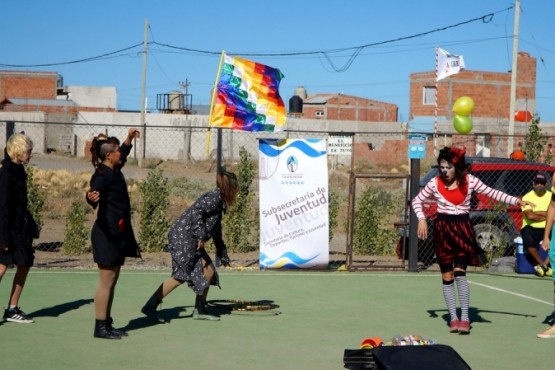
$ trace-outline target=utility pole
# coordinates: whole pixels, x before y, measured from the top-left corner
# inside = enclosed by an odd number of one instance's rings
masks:
[[[184,94],[180,100],[182,104],[180,107],[186,115],[186,119],[187,119],[187,115],[189,111],[188,100],[188,87],[190,84],[186,78],[185,82],[179,82],[179,84],[184,91]]]
[[[146,124],[145,120],[146,106],[146,75],[147,69],[148,31],[149,28],[148,19],[145,19],[144,31],[143,54],[142,80],[141,99],[140,124],[141,128],[142,126],[141,135],[142,139],[138,141],[139,151],[138,163],[139,167],[143,167],[143,161],[145,157],[146,137]]]
[[[520,5],[520,0],[515,0],[514,32],[513,37],[512,69],[511,74],[510,99],[510,104],[508,136],[507,153],[508,158],[513,151],[514,139],[514,116],[515,112],[516,90],[517,79],[518,57],[518,49],[519,27]]]

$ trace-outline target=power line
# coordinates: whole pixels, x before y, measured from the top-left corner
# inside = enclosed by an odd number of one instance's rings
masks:
[[[435,29],[407,36],[351,47],[323,50],[271,53],[228,52],[229,54],[250,57],[256,56],[261,57],[285,57],[296,56],[319,55],[324,56],[335,72],[344,72],[349,68],[360,53],[364,49],[416,38],[458,27],[471,23],[479,21],[486,23],[491,22],[495,14],[511,10],[514,6],[508,8],[465,21]],[[97,56],[66,62],[21,65],[0,63],[2,67],[20,68],[43,67],[47,67],[95,61],[105,59],[108,57],[121,57],[120,53],[124,52],[143,45],[143,43],[139,43],[123,49]],[[212,51],[182,47],[154,41],[154,36],[150,29],[151,37],[153,41],[148,42],[148,45],[156,45],[170,49],[212,56],[217,56],[221,54],[221,51]],[[332,60],[331,54],[339,53],[341,52],[352,52],[348,60],[340,67],[336,66]]]
[[[106,59],[110,56],[115,57],[120,57],[115,55],[117,54],[129,50],[142,45],[142,42],[123,49],[93,57],[86,58],[78,60],[70,61],[66,62],[50,63],[45,64],[25,65],[6,64],[0,63],[0,66],[7,67],[19,68],[40,67],[46,67],[62,65],[74,64],[93,61],[98,60]]]

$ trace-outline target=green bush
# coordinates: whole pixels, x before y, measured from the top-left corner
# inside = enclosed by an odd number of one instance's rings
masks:
[[[540,118],[536,113],[532,119],[525,137],[524,152],[527,160],[532,161],[539,161],[542,154],[545,146],[549,142],[547,135],[544,134],[539,126]],[[548,153],[545,159],[545,163],[551,163],[552,159],[552,155]]]
[[[170,189],[167,178],[164,177],[162,171],[155,169],[151,169],[148,173],[147,178],[139,184],[139,189],[142,196],[143,206],[141,214],[139,240],[142,250],[146,252],[157,252],[164,251],[167,244],[167,235],[170,223],[166,216],[166,212],[169,204],[169,199]]]
[[[357,201],[357,206],[355,211],[353,245],[353,250],[357,253],[361,254],[384,255],[392,255],[397,236],[395,230],[392,226],[391,215],[395,214],[395,206],[397,202],[394,196],[390,193],[382,189],[370,187],[363,192],[361,197]]]
[[[68,211],[67,218],[64,241],[62,247],[62,252],[67,255],[79,255],[85,252],[86,245],[89,233],[88,229],[85,225],[86,218],[85,213],[85,207],[81,201],[74,201]]]
[[[329,242],[333,239],[334,234],[334,230],[337,226],[338,222],[337,217],[339,213],[340,200],[339,197],[340,195],[334,190],[330,189],[328,194],[329,200],[328,205],[329,209],[328,214],[329,212]]]
[[[257,240],[259,232],[259,226],[256,221],[258,212],[257,208],[253,203],[252,183],[255,176],[255,167],[247,150],[242,146],[239,151],[240,156],[240,160],[236,174],[238,179],[239,187],[235,206],[230,208],[224,218],[223,223],[223,230],[226,244],[231,252],[248,252],[256,250],[258,246]],[[252,238],[256,235],[255,239]]]
[[[43,224],[41,216],[41,212],[44,206],[45,201],[46,197],[44,193],[37,184],[34,183],[34,177],[33,168],[27,165],[25,168],[27,175],[27,179],[26,183],[28,195],[28,208],[34,219],[40,231],[42,228]]]
[[[171,193],[176,196],[193,201],[212,188],[203,181],[198,179],[192,179],[185,177],[172,178],[174,179],[169,180],[169,185]]]

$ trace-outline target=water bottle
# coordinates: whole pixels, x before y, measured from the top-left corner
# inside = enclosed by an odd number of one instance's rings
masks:
[[[516,246],[517,254],[524,254],[523,241],[522,237],[518,236],[520,237],[515,238],[514,241],[514,242]]]

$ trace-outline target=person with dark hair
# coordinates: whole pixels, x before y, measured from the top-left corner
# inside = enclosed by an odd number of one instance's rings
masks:
[[[10,265],[16,265],[16,272],[13,279],[8,305],[3,314],[3,321],[19,323],[31,323],[35,321],[19,308],[19,301],[29,272],[34,263],[34,251],[32,245],[32,240],[39,237],[39,229],[31,213],[28,209],[27,176],[24,166],[28,164],[32,156],[33,142],[25,134],[14,134],[8,138],[0,170],[0,282]]]
[[[111,137],[101,134],[94,138],[91,147],[92,161],[95,171],[90,180],[90,187],[86,197],[88,202],[94,209],[98,208],[97,217],[92,229],[91,238],[94,261],[97,265],[99,270],[99,282],[94,298],[96,320],[93,337],[109,339],[119,339],[123,336],[127,336],[126,332],[114,328],[111,310],[116,286],[125,257],[140,257],[140,252],[133,231],[131,223],[131,209],[130,200],[125,179],[121,170],[125,163],[132,147],[132,140],[140,137],[140,133],[137,129],[131,128],[124,142],[120,145],[120,141],[115,137]]]
[[[439,153],[437,160],[439,173],[437,177],[431,179],[412,201],[412,207],[419,221],[417,230],[418,238],[423,240],[427,239],[428,229],[427,221],[423,209],[423,202],[428,198],[437,200],[437,213],[434,218],[433,237],[434,249],[441,273],[444,299],[450,316],[449,330],[453,333],[469,334],[471,326],[468,313],[470,297],[470,293],[466,276],[467,266],[480,266],[479,254],[483,253],[476,240],[475,232],[469,216],[472,192],[483,194],[496,201],[508,204],[521,206],[533,204],[489,187],[476,177],[468,173],[465,158],[465,150],[452,147],[444,147]],[[458,295],[461,312],[460,320],[457,313],[456,295]]]
[[[541,173],[537,173],[532,183],[533,189],[525,194],[521,199],[533,202],[536,206],[534,207],[526,206],[522,208],[523,217],[521,231],[523,245],[526,250],[527,257],[534,267],[535,274],[540,277],[546,276],[550,277],[554,274],[550,265],[548,256],[543,260],[539,253],[540,244],[543,240],[546,222],[547,210],[551,200],[552,193],[546,189],[547,183],[547,178],[545,174]]]
[[[163,298],[185,282],[195,292],[196,296],[195,304],[192,316],[194,320],[208,320],[215,321],[219,320],[219,316],[209,315],[205,310],[207,296],[210,285],[219,285],[218,274],[212,261],[205,249],[205,242],[212,239],[216,248],[216,254],[223,266],[230,266],[230,261],[226,246],[222,237],[222,218],[228,207],[234,206],[238,188],[238,183],[235,174],[222,170],[217,176],[217,188],[202,195],[180,216],[176,219],[170,228],[168,235],[169,243],[168,249],[172,257],[172,275],[162,283],[142,308],[141,312],[154,321],[161,323],[166,323],[158,314],[157,309]]]

